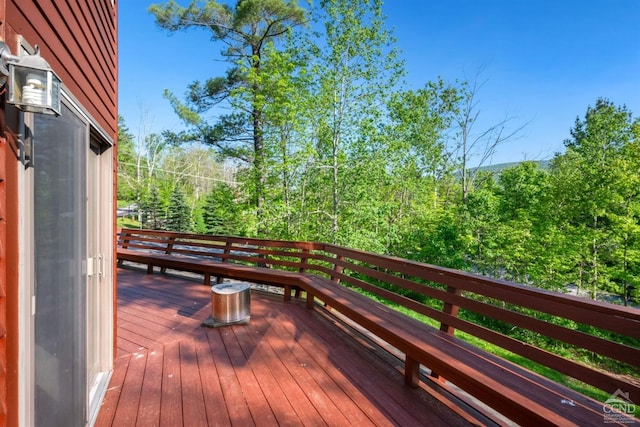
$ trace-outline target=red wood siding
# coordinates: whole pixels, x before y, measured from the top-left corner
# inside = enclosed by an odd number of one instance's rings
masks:
[[[30,46],[38,45],[43,56],[62,80],[65,87],[115,144],[117,139],[117,63],[117,0],[0,0],[0,40],[4,40],[15,55],[18,51],[18,36],[22,36]],[[18,313],[19,273],[18,268],[19,238],[18,234],[19,200],[17,181],[19,167],[15,139],[17,115],[14,108],[5,109],[2,102],[0,106],[0,221],[0,426],[18,426],[18,397],[19,377],[18,366],[19,342]],[[113,148],[114,168],[114,178],[116,152]]]
[[[6,157],[6,139],[0,140],[0,425],[5,425],[7,413],[7,355],[6,351],[7,327],[6,269],[7,254],[6,251],[6,213],[7,209],[6,198],[6,178],[7,178],[5,161]]]
[[[16,142],[7,131],[7,138],[0,138],[0,426],[18,426],[17,412],[18,404],[18,358],[19,352],[18,341],[18,288],[19,272],[18,223],[19,219],[18,204],[18,185],[17,180],[19,164],[16,160],[18,152]],[[9,128],[8,123],[13,123],[15,114],[9,114],[5,117],[4,110],[0,107],[0,128],[5,129]]]
[[[41,53],[73,95],[115,142],[117,131],[117,5],[110,0],[92,1],[67,1],[41,0],[37,1],[11,0],[6,2],[6,22],[14,34],[23,36],[30,45],[39,45]],[[16,44],[9,39],[8,43],[14,54],[17,49]]]

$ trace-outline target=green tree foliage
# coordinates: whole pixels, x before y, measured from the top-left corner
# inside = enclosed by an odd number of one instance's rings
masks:
[[[140,204],[141,218],[141,224],[142,228],[151,229],[157,229],[159,230],[166,229],[166,207],[162,200],[158,189],[154,186],[148,194],[142,199]]]
[[[168,147],[160,168],[163,176],[167,178],[171,188],[176,185],[180,185],[184,192],[191,210],[195,210],[200,199],[218,182],[225,182],[224,167],[219,161],[219,157],[211,148],[198,145],[192,145],[174,146]]]
[[[369,205],[377,198],[368,192],[377,186],[365,172],[380,170],[370,163],[378,161],[372,154],[378,144],[375,129],[381,117],[385,96],[398,81],[402,70],[394,45],[394,38],[386,27],[381,0],[321,0],[316,15],[322,28],[321,39],[307,47],[315,53],[315,59],[310,67],[315,76],[311,95],[314,101],[309,106],[316,156],[313,173],[313,188],[322,203],[312,212],[320,212],[313,215],[331,219],[330,227],[319,230],[324,239],[345,244],[354,243],[354,237],[364,231],[361,224],[341,230],[340,224],[344,209],[375,212],[376,208]],[[357,165],[357,170],[349,170],[348,165]]]
[[[269,236],[278,236],[282,238],[290,238],[296,234],[297,223],[296,218],[297,209],[295,201],[296,197],[297,174],[307,159],[308,152],[305,134],[305,125],[307,121],[306,106],[309,101],[310,75],[307,69],[309,58],[308,52],[301,50],[295,37],[288,35],[285,48],[277,49],[271,43],[266,47],[260,75],[251,74],[251,78],[264,88],[264,106],[263,115],[265,122],[264,130],[265,150],[265,200],[264,213],[257,227]]]
[[[390,142],[388,155],[395,156],[406,156],[395,159],[399,166],[410,164],[417,169],[421,176],[433,178],[434,186],[448,171],[451,166],[446,148],[448,133],[461,100],[458,88],[447,84],[441,79],[435,82],[429,82],[421,89],[394,93],[389,104],[389,117],[391,124],[388,128]]]
[[[501,201],[500,211],[505,220],[532,219],[537,217],[544,212],[545,205],[544,201],[549,189],[549,180],[547,171],[539,169],[537,163],[531,162],[522,162],[515,167],[504,170],[499,177]]]
[[[448,201],[448,189],[453,168],[446,149],[449,130],[460,100],[457,88],[446,83],[441,79],[435,82],[428,82],[422,89],[395,92],[388,103],[388,122],[383,131],[384,145],[379,154],[382,160],[387,177],[383,188],[384,212],[388,226],[388,252],[394,252],[409,243],[422,247],[421,239],[414,243],[416,237],[436,231],[438,221],[433,219],[448,217],[444,211]],[[430,238],[426,238],[428,247],[434,248],[445,242],[436,243]],[[430,251],[429,260],[441,259],[440,254]],[[407,253],[416,251],[407,247]]]
[[[173,189],[167,210],[166,223],[166,229],[172,231],[186,232],[191,230],[191,213],[185,197],[184,193],[177,184]]]
[[[119,200],[132,201],[136,199],[136,190],[135,185],[132,185],[135,175],[135,149],[134,138],[127,126],[123,117],[119,115],[118,120],[118,141],[117,145],[118,155],[118,179],[117,196]]]
[[[467,229],[468,225],[460,208],[456,207],[435,212],[414,221],[412,231],[404,235],[399,246],[403,250],[396,253],[402,253],[408,258],[440,266],[464,270],[468,270],[471,259],[468,255],[473,241]]]
[[[565,225],[565,233],[572,237],[572,268],[574,283],[590,292],[593,299],[599,291],[612,291],[624,296],[630,283],[629,272],[637,267],[634,245],[637,240],[637,216],[638,189],[633,187],[638,181],[637,137],[634,132],[637,123],[625,106],[619,107],[604,99],[598,99],[593,107],[588,108],[584,119],[577,118],[569,139],[565,141],[566,153],[555,157],[552,170],[556,179],[556,195],[560,201],[562,220]]]
[[[188,7],[182,7],[172,0],[166,3],[153,5],[148,9],[156,17],[156,22],[160,27],[172,32],[192,28],[203,28],[210,31],[213,40],[221,41],[225,47],[221,54],[231,63],[226,76],[212,78],[203,83],[196,81],[190,86],[187,103],[182,103],[172,94],[166,93],[167,98],[171,101],[177,114],[192,128],[191,134],[183,134],[180,138],[204,141],[219,147],[222,151],[252,163],[253,169],[253,197],[259,226],[264,208],[265,167],[264,114],[266,89],[261,80],[264,50],[270,43],[287,34],[290,27],[301,24],[305,19],[304,11],[294,1],[274,0],[239,0],[234,7],[212,0],[205,2],[192,1]],[[237,112],[222,117],[216,124],[209,124],[202,114],[225,100],[229,100]],[[253,150],[247,150],[245,145],[238,147],[234,143],[251,140]]]
[[[523,283],[532,283],[543,279],[551,260],[546,256],[549,252],[547,237],[554,234],[554,227],[548,213],[550,208],[549,195],[550,186],[549,175],[547,171],[539,169],[537,164],[533,162],[524,162],[515,167],[504,170],[499,177],[499,187],[497,191],[499,199],[499,221],[498,232],[499,263],[504,270],[503,273],[506,278]]]
[[[468,239],[471,244],[468,248],[469,265],[474,269],[483,274],[496,277],[500,277],[503,273],[502,265],[498,262],[501,252],[499,237],[504,233],[500,219],[500,212],[499,207],[500,201],[496,184],[492,178],[488,177],[484,179],[478,179],[485,184],[469,194],[465,205],[459,209],[464,219],[464,229],[468,235]]]
[[[202,215],[204,224],[206,228],[206,233],[217,235],[240,235],[244,234],[241,222],[241,211],[240,207],[236,202],[236,197],[234,189],[229,185],[222,183],[215,184],[206,196],[202,209]]]

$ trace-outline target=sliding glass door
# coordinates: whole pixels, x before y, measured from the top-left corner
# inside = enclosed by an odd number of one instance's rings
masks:
[[[33,169],[34,194],[33,209],[35,259],[34,276],[35,312],[34,319],[34,387],[33,394],[36,425],[69,426],[87,424],[97,411],[100,395],[98,384],[105,381],[104,371],[110,369],[112,339],[111,278],[107,267],[112,258],[101,254],[108,251],[112,227],[100,225],[110,223],[110,157],[101,155],[106,146],[91,134],[91,127],[86,117],[69,104],[64,104],[60,117],[33,115],[27,129],[31,129],[34,144]]]

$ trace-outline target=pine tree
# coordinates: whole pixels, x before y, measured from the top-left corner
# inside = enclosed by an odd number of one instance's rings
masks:
[[[165,218],[163,205],[158,190],[154,185],[151,189],[149,194],[144,198],[142,200],[140,208],[141,214],[141,222],[142,228],[160,230],[165,229]]]
[[[239,215],[239,210],[234,201],[234,193],[232,188],[228,185],[220,183],[211,189],[211,191],[207,194],[202,214],[207,233],[219,235],[237,235],[241,232],[238,219]]]
[[[177,185],[173,190],[167,212],[167,217],[166,230],[185,232],[191,230],[191,224],[190,211],[184,193]]]
[[[228,154],[233,153],[239,160],[252,162],[253,180],[253,202],[259,227],[261,227],[264,207],[266,175],[265,120],[265,86],[261,85],[262,59],[266,48],[287,34],[290,28],[303,24],[306,20],[305,10],[292,1],[276,0],[249,0],[237,1],[234,6],[213,0],[202,2],[192,1],[186,9],[173,1],[151,5],[149,11],[155,16],[157,25],[171,32],[193,28],[203,28],[211,31],[211,41],[220,41],[225,48],[221,54],[231,65],[225,77],[210,78],[204,83],[196,81],[190,85],[187,104],[181,102],[170,92],[164,92],[182,120],[190,127],[194,134],[181,137],[192,140],[204,140]],[[222,102],[230,102],[234,112],[221,118],[217,124],[209,124],[203,114]],[[252,148],[246,146],[249,141]]]

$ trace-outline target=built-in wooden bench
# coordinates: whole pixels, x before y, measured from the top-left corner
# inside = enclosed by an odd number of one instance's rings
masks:
[[[290,242],[123,229],[118,236],[118,260],[147,264],[149,273],[156,267],[197,272],[204,275],[205,284],[210,284],[212,275],[284,287],[286,300],[290,299],[292,288],[306,291],[308,308],[318,307],[317,299],[405,354],[405,382],[412,387],[423,381],[436,381],[443,386],[453,384],[506,417],[520,424],[577,425],[599,425],[605,422],[633,420],[627,415],[611,412],[611,407],[481,349],[456,336],[458,330],[595,387],[617,397],[628,395],[630,403],[640,402],[640,386],[627,376],[618,376],[549,352],[534,345],[508,336],[502,332],[506,328],[526,330],[532,338],[553,341],[567,351],[576,352],[576,357],[589,355],[608,358],[637,370],[640,366],[640,310],[601,303],[393,257],[378,255],[332,245],[304,242]],[[391,308],[390,303],[424,318],[427,322],[417,320]],[[617,335],[619,340],[606,339],[590,332],[593,328]],[[475,320],[479,315],[492,320],[499,326],[491,329]],[[421,375],[420,366],[427,368],[431,379]],[[573,323],[567,328],[566,319]]]
[[[223,263],[213,259],[198,259],[182,257],[171,254],[145,254],[139,251],[124,249],[118,249],[118,259],[147,265],[147,272],[152,275],[154,267],[159,267],[163,270],[170,269],[189,272],[200,273],[204,275],[204,285],[210,285],[212,276],[246,281],[256,283],[262,283],[280,287],[290,286],[294,287],[298,285],[300,274],[272,269],[227,263]]]
[[[436,373],[493,408],[498,408],[502,414],[520,424],[531,425],[590,425],[603,420],[602,404],[512,363],[477,348],[455,337],[388,308],[361,294],[356,294],[330,280],[314,277],[305,279],[303,288],[314,297],[322,300],[372,333],[405,353],[405,383],[411,386],[418,385],[420,365],[426,366]]]
[[[222,278],[236,279],[288,288],[295,287],[300,275],[295,272],[263,267],[266,261],[264,257],[266,252],[259,249],[255,250],[255,239],[227,238],[222,239],[213,236],[163,232],[164,231],[123,229],[118,233],[117,248],[117,262],[127,261],[147,265],[147,273],[152,274],[157,266],[163,272],[168,269],[192,272],[203,274],[205,285],[210,285],[212,276],[217,277],[219,283]],[[297,267],[300,261],[295,262],[283,260],[277,262],[279,267]],[[281,242],[284,248],[291,247],[287,242]],[[291,256],[288,252],[281,251],[281,255]],[[271,250],[271,255],[276,254]]]

